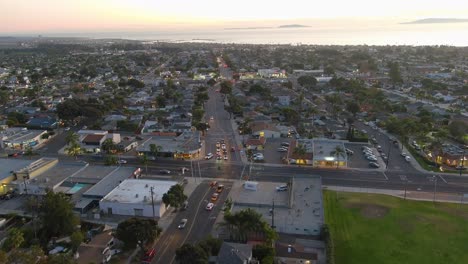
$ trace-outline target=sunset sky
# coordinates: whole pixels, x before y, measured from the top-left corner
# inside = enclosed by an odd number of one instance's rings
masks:
[[[197,28],[218,28],[244,26],[275,26],[286,23],[305,23],[318,20],[331,21],[383,20],[390,21],[395,23],[430,17],[447,18],[468,18],[468,0],[391,0],[386,1],[366,0],[329,0],[323,1],[301,0],[237,0],[233,1],[215,0],[81,0],[0,0],[0,9],[3,13],[0,17],[0,34],[42,33],[55,32],[76,32],[126,30],[181,30]]]

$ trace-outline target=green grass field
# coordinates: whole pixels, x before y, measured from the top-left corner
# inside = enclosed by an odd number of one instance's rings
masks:
[[[468,205],[453,204],[411,201],[384,195],[324,191],[324,197],[326,222],[329,226],[332,238],[334,242],[336,264],[386,264],[430,264],[468,264]]]

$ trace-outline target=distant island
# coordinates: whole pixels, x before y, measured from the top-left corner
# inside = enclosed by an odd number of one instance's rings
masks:
[[[277,27],[249,27],[231,28],[224,28],[224,30],[250,30],[267,29],[284,28],[304,28],[309,27],[309,26],[297,24],[291,24],[287,25],[281,25]]]
[[[223,28],[226,30],[250,30],[265,29],[271,29],[274,27],[243,27],[241,28]]]
[[[468,23],[468,19],[464,19],[448,18],[428,18],[426,19],[422,19],[414,21],[408,22],[404,22],[400,24],[428,24],[447,23]]]
[[[297,24],[291,24],[289,25],[281,25],[277,28],[302,28],[309,27],[309,26]]]

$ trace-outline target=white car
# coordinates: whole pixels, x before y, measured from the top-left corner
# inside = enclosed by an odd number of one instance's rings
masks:
[[[288,187],[287,185],[280,185],[282,186],[277,186],[276,189],[276,191],[287,191]]]
[[[208,203],[205,209],[209,211],[211,211],[213,209],[214,205],[214,203],[210,203],[212,202]]]
[[[213,158],[213,154],[212,153],[208,153],[205,157],[206,160]]]
[[[226,154],[224,157],[224,160],[228,160],[228,156]]]
[[[127,164],[127,161],[125,160],[119,160],[118,163],[121,164]]]
[[[411,159],[411,157],[407,155],[406,157],[405,155],[405,159],[408,163]]]
[[[182,229],[185,228],[186,225],[188,220],[186,219],[182,219],[178,226],[178,229]]]
[[[289,150],[286,148],[282,147],[277,149],[279,153],[280,152],[286,152]]]

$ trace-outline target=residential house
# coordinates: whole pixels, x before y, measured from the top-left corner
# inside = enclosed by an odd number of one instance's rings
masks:
[[[252,131],[252,136],[256,137],[273,138],[277,138],[281,137],[281,132],[272,124],[268,122],[253,122],[250,126],[250,127]]]
[[[223,242],[215,262],[217,264],[249,264],[252,260],[252,245],[248,244],[233,243],[227,242]]]

